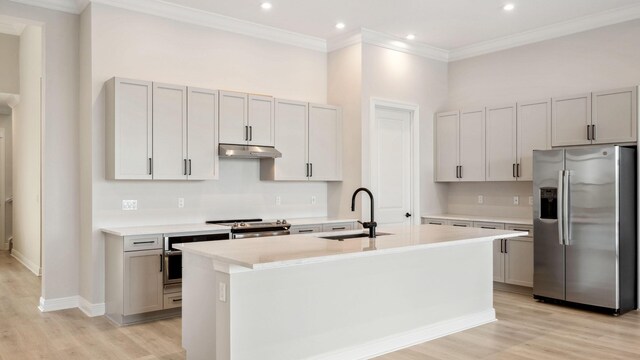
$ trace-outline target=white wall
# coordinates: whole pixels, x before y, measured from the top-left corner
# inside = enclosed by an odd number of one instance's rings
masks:
[[[449,96],[446,106],[437,110],[445,110],[531,100],[638,85],[640,80],[640,19],[555,39],[454,62],[449,65]],[[449,187],[449,212],[503,216],[510,211],[519,216],[531,216],[531,209],[526,198],[532,194],[532,182],[526,182],[521,185],[502,183],[488,183],[480,185],[472,183],[455,184]],[[526,197],[524,202],[521,197],[520,206],[509,205],[509,198],[499,196],[502,189],[507,191],[509,196],[518,195]],[[478,205],[475,195],[485,194],[485,205]],[[487,200],[493,205],[487,206]]]
[[[107,227],[145,224],[202,222],[208,219],[232,218],[241,216],[276,217],[288,218],[327,215],[327,183],[299,182],[259,182],[259,160],[236,160],[222,159],[220,165],[220,181],[105,181],[104,82],[114,76],[124,77],[216,89],[222,89],[267,94],[282,98],[326,103],[326,81],[327,65],[326,54],[123,10],[103,5],[91,4],[91,25],[82,24],[83,31],[90,28],[90,65],[82,58],[83,77],[90,66],[91,81],[91,132],[92,137],[91,158],[91,229],[83,228],[83,241],[91,242],[90,246],[83,245],[81,277],[81,295],[93,303],[101,303],[104,298],[104,244],[100,228]],[[121,211],[122,199],[138,199],[138,211]],[[185,208],[177,209],[177,197],[185,198]],[[86,55],[87,40],[81,35],[82,49],[81,54]],[[274,198],[281,195],[282,205],[276,207]],[[312,194],[319,200],[316,205],[311,205]],[[83,168],[83,189],[86,174]],[[83,167],[88,166],[85,158]]]
[[[42,29],[37,26],[27,26],[20,37],[20,84],[21,94],[20,103],[13,109],[14,123],[13,136],[15,163],[13,174],[14,194],[14,214],[12,226],[14,230],[14,245],[12,254],[36,274],[41,274],[41,219],[40,215],[41,193],[40,189],[41,169],[40,139],[41,131],[41,88],[42,64]]]
[[[78,294],[79,225],[78,158],[78,119],[77,115],[78,97],[78,49],[77,45],[78,31],[78,16],[20,4],[7,0],[0,0],[0,11],[3,15],[3,20],[13,20],[17,23],[44,26],[44,104],[42,161],[43,165],[42,222],[42,261],[44,270],[42,282],[42,298],[47,299],[63,298]],[[14,193],[18,184],[14,183]]]
[[[4,129],[4,139],[5,149],[4,147],[5,162],[3,172],[5,184],[4,198],[0,198],[0,201],[4,202],[7,198],[11,197],[13,193],[12,164],[12,115],[0,115],[0,128]],[[3,244],[12,233],[12,213],[13,205],[5,203],[5,215],[4,219],[0,219],[0,221],[4,221],[5,233],[5,238],[0,240],[0,250],[3,246]]]
[[[361,152],[362,144],[361,134],[362,118],[361,108],[362,92],[362,44],[357,44],[332,52],[328,54],[327,86],[328,102],[332,104],[341,106],[343,111],[343,146],[342,150],[343,162],[343,182],[331,182],[328,187],[328,214],[333,217],[360,217],[361,209],[356,213],[350,212],[350,204],[353,191],[362,185],[362,174],[361,170],[362,156]]]
[[[446,209],[446,185],[433,183],[433,114],[445,104],[447,93],[447,63],[441,62],[372,45],[364,44],[362,57],[363,61],[362,77],[363,81],[362,94],[362,134],[369,134],[369,123],[370,101],[372,97],[410,103],[419,105],[420,119],[420,173],[421,213],[438,212]],[[363,135],[362,148],[362,168],[363,184],[366,185],[369,178],[369,140],[367,135]]]
[[[20,89],[19,78],[19,37],[12,35],[0,33],[0,64],[3,66],[0,66],[0,93],[9,93],[18,94]]]

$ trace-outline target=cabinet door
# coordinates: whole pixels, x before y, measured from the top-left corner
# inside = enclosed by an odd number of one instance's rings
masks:
[[[587,132],[587,126],[591,124],[591,93],[579,95],[552,99],[552,146],[562,146],[589,144],[592,142],[588,139]]]
[[[153,178],[170,180],[187,179],[187,155],[186,142],[187,138],[186,117],[186,87],[154,83],[153,88]]]
[[[455,220],[449,220],[448,225],[450,225],[456,227],[473,227],[473,222],[469,221]]]
[[[493,281],[500,282],[505,282],[505,259],[503,251],[503,239],[498,239],[493,241]]]
[[[190,88],[188,90],[188,96],[187,100],[188,106],[187,118],[188,130],[187,152],[188,160],[188,179],[193,180],[205,180],[218,178],[218,136],[217,91],[202,89]]]
[[[273,97],[257,95],[248,95],[248,115],[249,137],[249,145],[274,146],[274,102]]]
[[[247,109],[247,94],[227,91],[219,91],[219,143],[230,144],[246,145],[248,138]]]
[[[593,143],[600,144],[626,142],[635,142],[637,138],[636,128],[637,124],[637,87],[628,88],[599,92],[594,92],[592,96],[593,105],[592,122],[593,129],[592,131]]]
[[[322,224],[322,231],[324,232],[341,231],[354,230],[355,226],[354,222],[348,222],[344,223]]]
[[[322,232],[323,230],[323,226],[321,225],[302,225],[300,226],[292,226],[290,229],[290,233],[293,234],[304,234],[309,233]]]
[[[342,178],[342,116],[340,108],[328,105],[309,104],[308,135],[308,161],[310,166],[309,179],[317,181],[340,181]]]
[[[505,282],[511,284],[522,286],[531,287],[533,286],[533,273],[534,269],[533,260],[533,239],[531,238],[521,237],[523,238],[514,238],[505,240]]]
[[[429,218],[422,218],[422,224],[439,225],[449,225],[449,223],[448,221],[443,219]]]
[[[152,82],[115,78],[107,82],[107,122],[106,126],[107,140],[107,177],[114,179],[151,179],[152,135]]]
[[[549,99],[540,101],[521,103],[518,104],[517,122],[517,140],[518,152],[517,156],[519,167],[518,177],[517,180],[528,181],[532,181],[533,150],[545,150],[551,148],[551,101]]]
[[[486,181],[516,181],[516,166],[516,107],[514,103],[513,105],[490,107],[486,108]]]
[[[269,162],[262,161],[261,167],[267,163],[275,168],[271,170],[273,175],[271,180],[307,180],[306,168],[308,147],[306,134],[308,122],[308,103],[302,102],[276,99],[275,102],[275,143],[276,149],[282,153],[282,157],[274,159],[273,162]]]
[[[163,309],[163,296],[162,249],[157,250],[141,251],[124,252],[124,316],[129,315],[161,310]]]
[[[460,181],[485,181],[485,112],[483,108],[478,110],[464,110],[460,112],[459,129],[459,147]]]
[[[452,112],[446,112],[437,114],[434,123],[435,131],[435,142],[436,146],[435,153],[435,180],[441,182],[453,182],[458,181],[457,172],[459,148],[458,144],[459,128],[459,118],[460,114],[457,110]]]

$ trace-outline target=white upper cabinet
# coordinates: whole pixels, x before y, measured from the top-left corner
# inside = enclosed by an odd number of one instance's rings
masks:
[[[545,150],[551,148],[551,101],[547,98],[546,100],[518,103],[517,122],[517,170],[518,180],[525,181],[532,181],[533,177],[533,150]]]
[[[255,95],[226,91],[219,91],[219,112],[219,143],[229,144],[246,145],[274,146],[274,105],[273,98],[269,96]]]
[[[308,139],[308,149],[309,179],[319,181],[340,181],[342,178],[342,118],[341,109],[337,107],[329,105],[309,104],[309,110],[308,129],[307,133]]]
[[[590,144],[589,126],[591,125],[591,93],[552,99],[552,146],[564,146]]]
[[[175,180],[186,179],[188,167],[187,160],[187,91],[186,87],[155,83],[153,83],[153,178],[163,180]]]
[[[342,177],[342,113],[339,107],[328,105],[310,104],[305,102],[275,99],[275,146],[282,154],[281,158],[272,159],[266,158],[261,160],[261,180],[314,181],[340,181]]]
[[[106,83],[106,145],[107,149],[106,168],[106,174],[108,179],[152,179],[152,82],[117,78],[113,78]]]
[[[477,110],[463,110],[460,112],[459,125],[459,163],[460,167],[458,175],[460,181],[485,181],[485,109],[479,109]]]
[[[218,102],[218,92],[211,90],[193,88],[189,87],[187,99],[188,106],[187,117],[188,138],[187,143],[188,171],[187,178],[191,180],[205,180],[218,179],[218,116],[217,112]]]
[[[502,106],[490,107],[486,107],[486,181],[515,181],[517,177],[516,140],[516,104]]]
[[[259,95],[248,95],[248,116],[247,125],[249,128],[248,145],[274,146],[274,101],[272,97]]]
[[[244,93],[231,92],[227,91],[219,91],[219,142],[227,144],[246,144],[248,140],[247,109],[248,95]]]
[[[598,144],[622,142],[635,142],[637,139],[637,88],[633,87],[608,91],[596,92],[592,93],[592,120],[591,139],[593,143]]]
[[[459,167],[459,148],[458,144],[459,136],[459,121],[460,113],[457,111],[438,113],[435,119],[435,141],[436,145],[435,154],[435,180],[441,182],[451,182],[458,181]]]

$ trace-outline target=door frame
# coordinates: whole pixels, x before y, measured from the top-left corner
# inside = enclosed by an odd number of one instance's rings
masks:
[[[8,244],[6,234],[6,201],[7,199],[5,191],[6,190],[5,183],[6,176],[5,159],[6,155],[5,146],[5,129],[0,127],[0,169],[2,169],[0,172],[1,176],[0,177],[0,250],[8,250]]]
[[[370,100],[369,123],[369,177],[368,182],[371,187],[372,192],[377,193],[376,184],[373,180],[374,170],[378,167],[375,163],[375,148],[377,144],[376,140],[378,135],[376,123],[377,116],[377,109],[384,109],[397,110],[409,112],[410,118],[410,136],[411,140],[410,149],[411,156],[410,165],[410,199],[411,203],[409,212],[413,215],[410,223],[415,225],[420,224],[420,152],[419,141],[420,137],[419,124],[419,105],[411,103],[380,98],[372,97]]]

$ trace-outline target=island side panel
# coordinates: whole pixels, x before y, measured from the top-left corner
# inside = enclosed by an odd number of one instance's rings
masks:
[[[217,307],[218,310],[230,312],[229,328],[223,331],[218,327],[218,340],[230,341],[230,354],[220,359],[296,359],[314,357],[333,359],[362,358],[378,355],[495,320],[492,297],[492,241],[467,244],[459,244],[407,252],[333,261],[265,270],[231,273],[227,285],[229,307]]]

